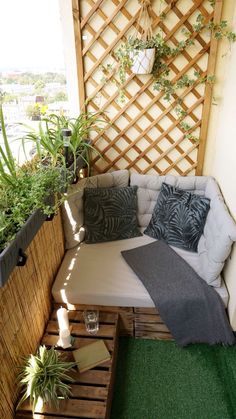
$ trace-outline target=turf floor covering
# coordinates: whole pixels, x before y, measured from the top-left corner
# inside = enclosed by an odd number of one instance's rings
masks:
[[[166,341],[145,340],[130,338],[121,338],[119,342],[119,348],[111,419],[236,419],[236,347],[210,346],[202,344],[190,345],[183,349],[178,347],[174,342]]]

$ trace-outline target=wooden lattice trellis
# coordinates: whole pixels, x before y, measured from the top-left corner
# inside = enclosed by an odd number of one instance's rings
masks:
[[[211,104],[212,88],[209,84],[203,84],[197,81],[192,86],[177,90],[170,103],[163,99],[164,94],[153,90],[153,78],[149,75],[138,76],[128,72],[124,88],[126,100],[122,105],[118,100],[119,92],[116,85],[118,64],[114,53],[128,37],[138,30],[137,22],[140,6],[138,0],[73,0],[73,12],[78,70],[80,105],[93,113],[102,109],[106,114],[107,125],[99,132],[92,134],[93,143],[104,157],[93,156],[93,167],[95,174],[111,170],[127,168],[140,173],[152,173],[165,174],[169,172],[179,175],[201,174],[203,162],[208,122]],[[152,0],[153,32],[162,31],[165,40],[173,47],[183,39],[183,28],[190,33],[195,45],[189,46],[176,57],[169,58],[166,62],[171,70],[170,76],[172,81],[176,82],[185,74],[191,76],[196,70],[202,77],[214,74],[216,57],[217,41],[205,32],[195,32],[193,26],[199,13],[208,21],[214,18],[215,24],[220,21],[223,0],[216,0],[214,10],[208,0]],[[190,132],[200,139],[188,138],[181,123],[184,119],[191,127]],[[175,110],[180,98],[182,107],[187,114],[180,119]],[[105,80],[100,67],[112,64],[112,70]],[[161,13],[165,15],[164,21],[159,17]]]

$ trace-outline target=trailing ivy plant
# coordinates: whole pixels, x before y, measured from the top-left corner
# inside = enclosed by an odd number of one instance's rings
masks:
[[[156,49],[155,59],[152,73],[154,80],[153,89],[159,91],[163,91],[165,100],[170,101],[177,90],[184,87],[188,87],[196,82],[213,84],[216,76],[212,75],[202,78],[198,72],[194,71],[194,79],[187,75],[185,75],[174,84],[169,77],[170,73],[170,69],[168,65],[168,60],[177,56],[190,45],[194,45],[194,40],[191,33],[186,28],[182,28],[182,32],[185,37],[185,39],[178,42],[175,47],[171,47],[163,38],[161,34],[157,34],[149,39],[145,40],[132,36],[128,38],[126,42],[122,44],[115,54],[119,64],[118,75],[118,82],[114,77],[113,79],[119,90],[119,98],[121,102],[126,100],[123,87],[126,81],[127,71],[131,69],[133,62],[131,52],[152,48]],[[230,42],[236,42],[236,33],[229,30],[227,21],[223,20],[218,24],[215,24],[212,19],[209,23],[202,14],[199,13],[193,26],[194,31],[199,33],[203,31],[210,31],[212,37],[218,40],[225,38]],[[114,70],[111,64],[101,67],[101,69],[104,75],[103,80],[105,83],[108,78],[109,73]],[[209,0],[212,7],[216,4],[214,0]],[[165,19],[166,15],[162,12],[161,20]]]
[[[118,75],[118,82],[113,76],[113,80],[117,85],[119,92],[119,96],[118,101],[125,102],[125,92],[123,87],[126,82],[127,71],[131,69],[136,54],[132,55],[131,52],[138,51],[150,48],[155,48],[156,52],[152,73],[154,82],[153,89],[164,94],[163,99],[170,103],[179,89],[188,88],[195,84],[206,83],[213,87],[216,78],[214,74],[203,76],[195,70],[193,76],[185,74],[174,83],[170,78],[170,68],[167,61],[177,56],[189,46],[194,45],[194,40],[190,31],[183,27],[182,32],[186,39],[179,41],[175,47],[171,47],[163,38],[159,33],[147,40],[140,39],[136,37],[129,37],[126,42],[122,44],[115,54],[119,64]],[[236,34],[228,28],[228,22],[223,20],[217,25],[211,19],[210,23],[201,13],[199,13],[193,26],[194,31],[198,33],[205,31],[210,32],[212,37],[218,40],[225,38],[231,43],[236,41]],[[182,120],[188,115],[181,105],[182,100],[178,98],[175,112],[182,123],[181,127],[185,133],[185,137],[193,140],[198,141],[197,137],[191,133],[192,127]],[[109,64],[101,68],[104,75],[103,81],[105,82],[113,69],[113,65]],[[166,19],[166,15],[163,11],[160,16],[161,20]],[[215,5],[215,0],[208,0],[213,8]]]

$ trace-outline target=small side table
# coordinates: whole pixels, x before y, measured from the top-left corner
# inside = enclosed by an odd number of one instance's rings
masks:
[[[72,395],[69,399],[60,401],[58,410],[52,407],[45,405],[43,411],[32,414],[31,408],[28,401],[24,402],[15,415],[15,419],[55,419],[84,418],[109,419],[112,400],[115,371],[118,343],[118,313],[99,312],[99,332],[95,335],[91,335],[86,331],[83,319],[83,312],[79,310],[69,312],[70,327],[72,327],[71,334],[74,338],[74,342],[73,347],[65,350],[60,349],[60,351],[65,352],[67,360],[73,361],[72,351],[99,339],[103,339],[111,355],[111,360],[83,373],[73,372],[72,375],[75,381],[71,386]],[[56,310],[54,310],[48,323],[43,337],[41,343],[49,347],[57,344],[58,338],[58,326],[56,314]]]

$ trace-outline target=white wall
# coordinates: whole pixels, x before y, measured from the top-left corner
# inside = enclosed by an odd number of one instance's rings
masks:
[[[217,98],[218,106],[212,106],[205,159],[203,171],[203,174],[212,175],[217,179],[230,212],[236,221],[236,43],[232,45],[230,51],[227,42],[222,42],[218,55],[216,74],[218,82],[214,90],[214,94]],[[236,331],[236,246],[234,246],[231,257],[228,262],[224,273],[224,277],[230,294],[229,309],[230,322]],[[235,0],[225,0],[223,14],[223,18],[225,18],[230,22],[233,16],[232,29],[236,32],[236,4]],[[222,57],[225,51],[228,51],[227,56]]]

